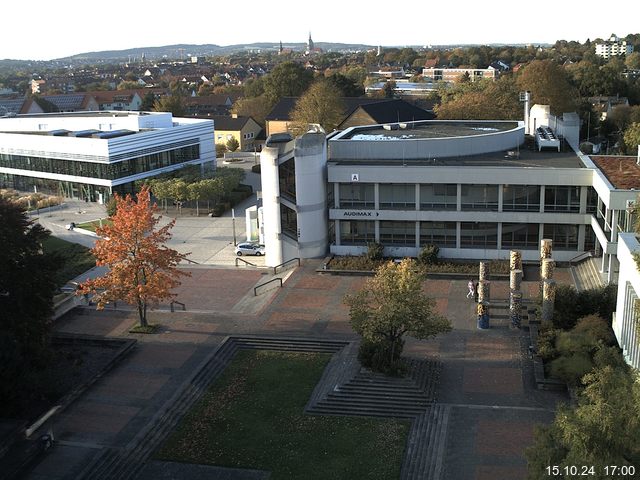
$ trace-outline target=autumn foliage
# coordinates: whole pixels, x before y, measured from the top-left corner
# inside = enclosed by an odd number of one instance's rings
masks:
[[[178,277],[189,274],[176,268],[184,255],[164,245],[171,237],[170,229],[174,226],[175,220],[157,229],[161,217],[155,215],[156,205],[151,203],[149,189],[145,186],[137,195],[137,202],[129,195],[123,198],[116,195],[116,213],[112,218],[112,224],[95,229],[100,238],[92,251],[96,259],[96,265],[108,267],[108,272],[102,277],[88,280],[79,287],[78,294],[93,294],[99,310],[108,303],[120,300],[137,307],[141,327],[147,327],[147,307],[174,297],[172,290],[180,284]]]

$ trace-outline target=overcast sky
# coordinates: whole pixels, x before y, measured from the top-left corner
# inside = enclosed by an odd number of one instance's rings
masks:
[[[106,2],[31,0],[25,3],[5,0],[0,8],[0,58],[48,60],[86,52],[179,44],[210,44],[227,45],[258,42],[306,42],[310,31],[315,42],[336,42],[391,46],[472,43],[552,43],[559,39],[584,41],[588,38],[608,38],[611,32],[623,37],[630,33],[640,33],[640,1],[634,0],[615,4],[616,8],[606,15],[608,3],[594,0],[571,1],[567,0],[521,2],[516,0],[442,1],[413,0],[323,1],[288,0],[269,2],[263,0],[186,2],[130,0],[110,0]]]

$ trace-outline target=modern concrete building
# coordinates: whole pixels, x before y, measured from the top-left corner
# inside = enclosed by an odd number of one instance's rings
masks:
[[[203,164],[215,169],[214,123],[210,120],[173,118],[170,112],[98,112],[94,111],[59,114],[19,115],[0,119],[0,188],[47,192],[70,198],[78,198],[90,201],[106,201],[113,192],[129,193],[134,191],[134,182],[192,164]]]
[[[640,369],[640,336],[638,328],[639,314],[640,282],[640,273],[633,254],[640,254],[640,244],[634,233],[623,233],[619,235],[617,253],[617,257],[620,263],[617,303],[612,325],[613,329],[626,361],[636,369]]]
[[[492,67],[484,69],[468,68],[424,68],[422,72],[423,77],[434,82],[441,81],[450,83],[455,82],[463,76],[468,75],[471,82],[482,79],[489,79],[494,80],[497,78],[498,70]]]
[[[326,155],[321,153],[323,142],[321,133],[309,134],[265,149],[261,158],[263,181],[265,236],[268,264],[276,264],[296,256],[321,256],[325,254],[356,255],[365,252],[370,241],[382,243],[388,256],[416,256],[423,245],[433,243],[440,247],[442,255],[447,258],[492,259],[506,258],[510,249],[522,249],[524,260],[537,261],[540,239],[553,239],[555,260],[568,261],[591,250],[601,259],[601,270],[610,282],[614,280],[619,265],[616,259],[617,234],[629,228],[627,204],[636,198],[635,188],[640,188],[640,170],[633,157],[623,157],[627,171],[638,170],[629,182],[619,183],[615,170],[620,167],[621,157],[588,157],[577,150],[579,122],[574,114],[565,114],[561,119],[550,116],[547,109],[534,107],[528,123],[513,121],[426,121],[349,128],[330,136],[326,142]],[[553,132],[561,148],[545,143],[537,133],[540,127]],[[327,216],[327,231],[319,218]],[[314,145],[313,154],[308,153],[311,139]],[[315,220],[307,223],[306,216],[311,214]],[[532,135],[524,135],[527,127]]]
[[[327,254],[358,255],[366,252],[370,242],[383,243],[386,256],[416,256],[425,244],[437,244],[443,257],[457,259],[505,259],[513,249],[521,250],[524,261],[538,261],[541,239],[552,239],[554,260],[564,263],[590,254],[599,257],[600,272],[607,282],[619,282],[617,313],[612,326],[629,364],[640,367],[636,307],[640,292],[640,275],[631,254],[640,251],[640,244],[631,231],[635,220],[632,208],[640,190],[640,157],[587,156],[577,150],[579,123],[574,113],[555,118],[543,107],[534,105],[526,121],[427,121],[353,127],[327,136],[317,130],[294,139],[285,133],[271,136],[261,154],[264,239],[267,265],[274,266],[293,258],[322,257]],[[552,132],[561,145],[560,151],[539,135],[539,129]]]
[[[595,48],[595,55],[608,59],[613,56],[628,55],[633,52],[633,45],[627,43],[626,40],[620,40],[616,35],[612,35],[609,40],[602,43],[596,43]]]

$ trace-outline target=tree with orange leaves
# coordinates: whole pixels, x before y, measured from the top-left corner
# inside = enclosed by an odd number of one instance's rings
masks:
[[[147,315],[148,306],[176,296],[170,291],[180,284],[178,277],[188,275],[176,267],[184,256],[178,252],[164,245],[171,237],[170,229],[175,225],[175,220],[160,228],[155,228],[161,217],[155,215],[156,205],[151,203],[149,188],[145,185],[137,195],[137,201],[129,195],[123,198],[116,195],[116,213],[112,218],[112,224],[95,229],[100,238],[91,252],[96,256],[96,265],[108,267],[108,271],[104,276],[86,281],[78,289],[78,294],[93,294],[98,309],[102,309],[107,303],[122,300],[137,307],[141,328],[148,328]]]

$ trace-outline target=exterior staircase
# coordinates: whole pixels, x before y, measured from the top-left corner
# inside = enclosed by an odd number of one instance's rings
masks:
[[[571,265],[571,273],[577,290],[580,291],[599,288],[605,285],[605,283],[597,265],[600,259],[591,257]]]

